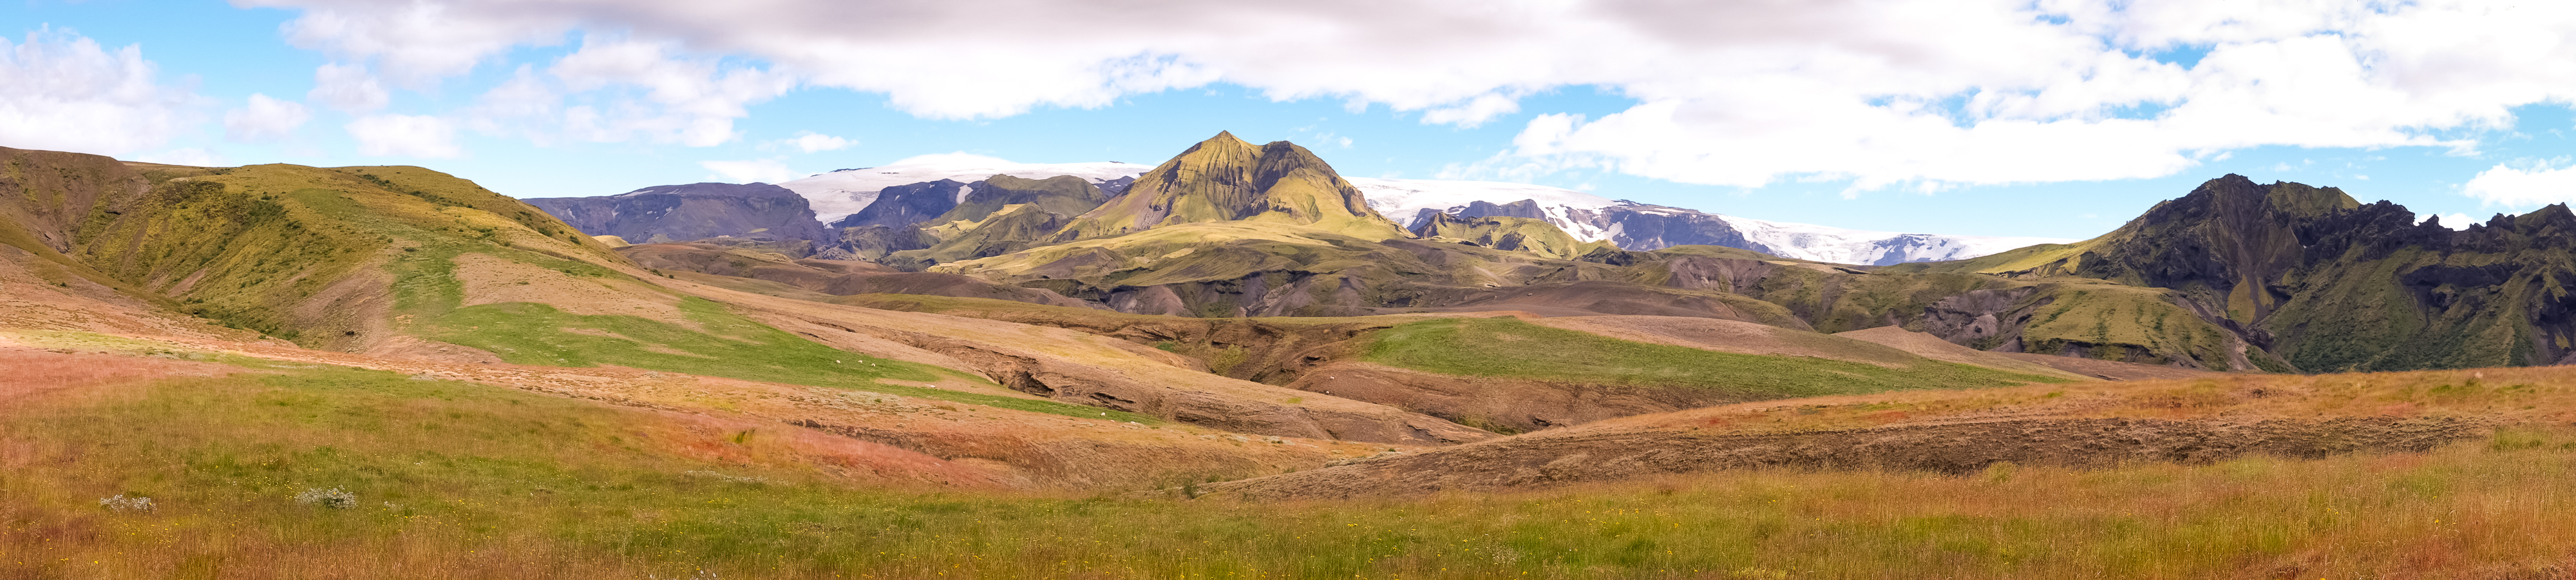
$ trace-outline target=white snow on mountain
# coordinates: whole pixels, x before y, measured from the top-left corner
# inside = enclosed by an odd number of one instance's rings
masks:
[[[1569,214],[1573,210],[1595,210],[1615,206],[1621,202],[1578,191],[1536,185],[1501,182],[1365,178],[1345,178],[1363,193],[1369,206],[1383,216],[1409,228],[1414,226],[1421,209],[1430,209],[1453,213],[1476,201],[1503,204],[1527,199],[1536,201],[1549,220],[1584,242],[1608,238],[1612,234],[1601,227],[1575,219]]]
[[[1030,179],[1070,175],[1097,183],[1141,175],[1153,166],[1113,162],[1047,164],[1017,163],[998,158],[959,152],[916,156],[877,167],[841,170],[809,176],[776,184],[806,197],[822,222],[830,223],[867,208],[885,187],[949,179],[964,183],[979,181],[998,174]]]
[[[1622,213],[1682,217],[1696,215],[1720,221],[1757,247],[1747,248],[1789,258],[1847,264],[1877,264],[1965,259],[2036,244],[2073,242],[2055,238],[1943,235],[1854,230],[1807,224],[1760,220],[1610,199],[1578,191],[1527,184],[1467,181],[1349,178],[1381,215],[1410,227],[1424,208],[1455,214],[1477,200],[1499,204],[1535,199],[1544,218],[1584,242],[1623,237]]]
[[[1708,214],[1725,222],[1750,240],[1768,248],[1770,253],[1790,258],[1846,264],[1884,264],[1968,259],[2033,245],[2071,243],[2077,240],[2055,238],[1943,235],[1854,230],[1809,224],[1767,221],[1715,214]]]
[[[1455,213],[1480,200],[1498,205],[1534,199],[1543,218],[1585,242],[1612,239],[1629,246],[1623,216],[1643,215],[1722,223],[1756,247],[1746,248],[1790,258],[1848,264],[1874,264],[1965,259],[2036,244],[2073,242],[2055,238],[1944,235],[1854,230],[1808,224],[1767,221],[1615,200],[1579,191],[1527,184],[1477,181],[1347,178],[1365,196],[1371,209],[1410,228],[1424,209]],[[1114,162],[1046,164],[1019,163],[963,152],[915,156],[883,166],[822,173],[778,184],[807,198],[823,223],[830,223],[868,207],[885,187],[949,179],[968,184],[999,174],[1031,179],[1070,175],[1097,183],[1140,176],[1152,166]]]

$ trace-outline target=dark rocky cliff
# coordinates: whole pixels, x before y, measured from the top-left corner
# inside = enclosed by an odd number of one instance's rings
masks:
[[[769,184],[700,183],[651,187],[613,196],[573,198],[541,198],[524,200],[589,235],[615,235],[635,243],[686,241],[724,236],[768,240],[835,241],[838,237],[827,235],[805,198],[787,189]]]

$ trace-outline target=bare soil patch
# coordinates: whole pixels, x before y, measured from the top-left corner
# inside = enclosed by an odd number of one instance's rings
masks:
[[[1633,341],[1754,355],[1815,357],[1904,369],[1915,357],[1902,350],[1873,343],[1744,321],[1693,317],[1621,315],[1542,318],[1528,319],[1530,323]]]
[[[456,275],[463,287],[463,306],[517,302],[545,304],[567,313],[582,315],[629,315],[698,329],[678,307],[680,298],[647,285],[630,281],[575,277],[541,267],[482,254],[466,253],[455,257]]]
[[[1837,333],[1833,336],[1876,343],[1929,359],[2045,376],[2086,380],[2107,380],[2093,375],[2067,371],[2059,368],[2019,359],[2007,353],[1983,351],[1949,342],[1929,333],[1914,332],[1891,326]],[[2134,363],[2112,363],[2122,365],[2131,365]]]
[[[2057,369],[2098,379],[2118,381],[2146,381],[2203,378],[2226,374],[2212,371],[2171,366],[2151,365],[2077,357],[2073,357],[2028,353],[1993,353],[2026,362],[2048,366]]]

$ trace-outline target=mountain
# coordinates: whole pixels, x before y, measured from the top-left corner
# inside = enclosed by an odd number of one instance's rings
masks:
[[[826,234],[806,199],[787,189],[769,184],[700,183],[650,187],[612,196],[569,198],[536,198],[523,200],[589,235],[614,235],[634,243],[686,241],[724,236],[772,240],[832,241],[836,236]]]
[[[2443,577],[2538,578],[2564,572],[2549,510],[2491,509],[2560,486],[2576,383],[2562,368],[2489,369],[2266,377],[2249,372],[2545,363],[2563,360],[2576,310],[2576,215],[2561,205],[2451,231],[2389,203],[2361,204],[2339,190],[2226,176],[2158,206],[2108,236],[1961,261],[1858,266],[1697,244],[1638,251],[1574,239],[1535,197],[1428,214],[1411,236],[1392,236],[1348,195],[1331,169],[1277,143],[1229,161],[1184,155],[1130,192],[1198,213],[1229,211],[1254,219],[1158,220],[1136,231],[1056,242],[1099,186],[1082,180],[984,178],[992,204],[958,203],[904,230],[931,245],[887,256],[938,264],[918,273],[871,262],[795,257],[736,239],[610,247],[542,211],[461,178],[420,167],[181,167],[0,147],[0,460],[14,557],[0,577],[406,577],[812,577],[1261,575],[1660,577],[1684,569],[1759,579],[1827,569],[1853,576],[2055,577],[2137,568],[2179,577],[2363,576],[2388,570]],[[2515,533],[2465,552],[2450,544],[2370,550],[2465,513]],[[2166,530],[2103,521],[2131,511],[2138,520],[2215,521],[2181,537],[2209,558],[2139,552]],[[1924,497],[2037,498],[2013,503],[1912,501]],[[1669,547],[1713,544],[1741,549],[1711,557]],[[2218,506],[2159,497],[2242,497]],[[2339,519],[2318,532],[2319,501]]]
[[[1623,248],[1646,251],[1681,245],[1711,245],[1748,249],[1778,256],[1833,263],[1873,265],[1966,259],[2030,245],[2072,241],[2046,238],[1943,235],[1852,230],[1815,225],[1750,219],[1679,208],[1608,199],[1577,191],[1525,184],[1469,181],[1354,178],[1350,180],[1380,213],[1402,219],[1408,228],[1419,226],[1437,212],[1466,217],[1500,216],[1544,219],[1584,242],[1608,241]]]
[[[2364,205],[2338,189],[2279,182],[2263,185],[2233,174],[2203,183],[2186,196],[2161,203],[2108,235],[2072,244],[2036,246],[1962,262],[1908,266],[1923,271],[1973,272],[2015,277],[2075,276],[2178,291],[2182,304],[2304,371],[2384,370],[2576,363],[2576,294],[2568,286],[2576,281],[2576,217],[2562,203],[2519,216],[2502,216],[2456,231],[2385,201]]]
[[[873,204],[887,187],[948,180],[967,184],[1001,174],[1035,180],[1061,176],[1070,176],[1092,184],[1111,196],[1122,193],[1135,177],[1151,169],[1147,166],[1115,162],[1045,164],[1015,163],[990,157],[961,153],[911,157],[880,167],[842,169],[788,181],[778,184],[807,198],[823,222],[836,222]]]
[[[1008,254],[1043,244],[1068,224],[1068,215],[1048,211],[1038,204],[1009,204],[969,221],[963,219],[943,222],[917,230],[919,236],[928,240],[928,247],[892,252],[877,261],[898,268],[916,271],[940,264]]]
[[[1073,219],[1054,239],[1066,241],[1117,236],[1163,226],[1194,223],[1240,221],[1297,225],[1369,239],[1401,238],[1405,232],[1369,208],[1362,194],[1311,152],[1285,140],[1257,146],[1223,131],[1136,178],[1135,184],[1105,204]]]
[[[36,330],[115,331],[127,340],[222,340],[196,349],[241,350],[405,368],[448,364],[440,372],[491,374],[497,382],[534,377],[502,365],[585,369],[535,389],[556,394],[609,379],[586,373],[609,373],[640,389],[603,400],[625,401],[677,379],[682,390],[731,392],[716,412],[851,429],[922,452],[940,445],[1019,450],[997,467],[1019,479],[1141,481],[1153,474],[1075,464],[1087,453],[1148,454],[1198,447],[1167,459],[1188,464],[1259,465],[1224,442],[1175,433],[1151,436],[1181,445],[1064,441],[1064,435],[1139,421],[1173,422],[1262,436],[1439,445],[1490,438],[1493,434],[1392,407],[1209,375],[1165,351],[1053,329],[834,305],[799,284],[832,291],[941,291],[1055,302],[1040,292],[951,275],[906,273],[716,245],[644,244],[613,250],[536,208],[453,176],[417,167],[311,167],[279,164],[224,168],[129,165],[104,157],[0,148],[0,263],[0,323],[57,316]],[[1044,424],[1030,415],[1072,418],[1084,427],[1034,439],[1019,429],[961,433],[926,424],[889,426],[850,412],[852,404],[909,399],[1007,423]],[[763,278],[704,275],[692,269],[721,270]]]
[[[1007,205],[1027,204],[1039,211],[1066,217],[1076,216],[1100,206],[1111,195],[1097,185],[1074,176],[1064,175],[1038,179],[1029,179],[997,174],[983,180],[965,183],[945,179],[936,181],[885,187],[868,207],[829,225],[834,230],[875,226],[903,228],[919,225],[925,227],[959,221],[978,221]]]
[[[1543,257],[1575,260],[1595,245],[1578,242],[1559,228],[1543,220],[1527,217],[1504,217],[1500,216],[1460,217],[1451,214],[1435,212],[1409,229],[1415,237],[1438,241],[1454,240],[1497,249],[1527,251]]]
[[[968,184],[946,179],[934,181],[888,186],[880,190],[873,202],[857,212],[833,222],[829,227],[835,230],[876,226],[901,229],[930,220],[956,207],[972,190]]]
[[[1616,201],[1582,192],[1535,185],[1473,181],[1342,178],[1365,203],[1354,204],[1331,183],[1292,186],[1282,192],[1310,189],[1331,194],[1282,194],[1310,199],[1283,202],[1278,208],[1252,208],[1254,192],[1234,191],[1185,195],[1195,200],[1137,198],[1107,212],[1129,221],[1150,218],[1171,223],[1215,219],[1248,219],[1271,212],[1270,220],[1296,223],[1331,215],[1357,216],[1362,212],[1325,206],[1361,207],[1396,223],[1395,231],[1415,229],[1437,212],[1464,217],[1519,217],[1545,220],[1581,242],[1608,242],[1624,248],[1650,250],[1683,245],[1718,245],[1804,260],[1869,265],[1964,259],[2034,244],[2071,242],[2048,238],[1943,235],[1852,230],[1815,225],[1748,219],[1683,208]],[[1013,203],[1036,203],[1046,212],[1073,218],[1117,199],[1155,167],[1115,162],[1051,164],[1025,164],[962,153],[914,157],[881,167],[836,170],[778,184],[805,197],[825,226],[820,254],[873,260],[895,251],[927,249],[935,240],[920,237],[910,228],[982,219],[983,214]],[[1292,167],[1324,166],[1324,161],[1297,147],[1267,159],[1259,148],[1226,134],[1191,164],[1220,159],[1254,165],[1269,161],[1284,178]],[[1058,241],[1151,227],[1102,218],[1084,222]],[[1389,228],[1355,222],[1362,237],[1384,236]],[[1250,180],[1255,177],[1240,168],[1226,179]],[[1097,193],[1076,191],[1073,182],[1088,184]],[[973,208],[957,215],[945,215],[961,206]],[[1184,171],[1176,168],[1167,179],[1178,179]],[[1053,193],[1028,195],[1034,189]]]

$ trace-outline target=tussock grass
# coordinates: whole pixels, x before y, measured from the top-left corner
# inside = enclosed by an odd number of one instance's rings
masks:
[[[1535,325],[1509,318],[1470,319],[1456,318],[1405,323],[1376,333],[1364,349],[1363,361],[1456,376],[1515,378],[1621,385],[1722,389],[1753,400],[1914,389],[1997,387],[2034,383],[2066,382],[2058,378],[2007,372],[1925,359],[1906,369],[1818,358],[1752,355],[1628,341],[1580,332]]]
[[[2293,460],[2252,458],[2199,467],[2151,464],[2092,471],[2004,466],[1966,477],[1916,473],[1748,471],[1512,494],[1254,504],[1221,498],[1085,498],[852,486],[805,466],[772,439],[692,430],[651,414],[464,383],[412,381],[387,373],[320,368],[280,375],[187,379],[12,408],[0,436],[0,577],[21,578],[684,578],[706,569],[726,578],[1910,578],[2533,577],[2567,573],[2576,536],[2564,514],[2576,506],[2576,433],[2561,427],[2519,428],[2431,453]],[[356,508],[328,509],[294,502],[301,490],[337,487],[356,497]],[[96,501],[117,494],[155,498],[154,512],[112,512]]]

